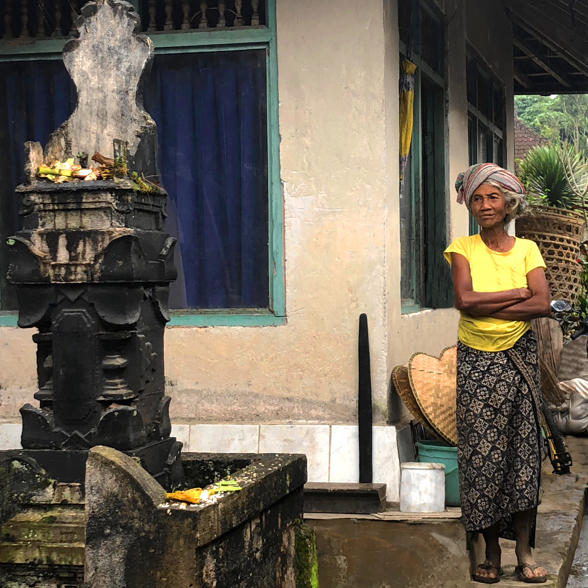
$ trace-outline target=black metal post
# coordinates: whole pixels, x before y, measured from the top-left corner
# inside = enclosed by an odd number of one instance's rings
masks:
[[[361,314],[359,321],[359,339],[358,344],[359,366],[358,420],[359,430],[359,483],[371,483],[373,479],[372,450],[372,399],[369,336],[367,314]]]

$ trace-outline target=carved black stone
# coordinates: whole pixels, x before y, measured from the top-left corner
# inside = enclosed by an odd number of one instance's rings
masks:
[[[180,444],[170,437],[169,398],[164,393],[164,329],[169,317],[168,303],[169,285],[178,275],[173,261],[175,240],[163,231],[167,197],[163,190],[141,192],[127,179],[53,184],[35,178],[36,167],[44,159],[67,159],[82,151],[100,150],[107,158],[127,154],[129,169],[152,179],[156,173],[156,131],[154,122],[141,107],[138,83],[154,54],[151,40],[136,33],[139,20],[130,3],[112,0],[98,0],[85,5],[77,25],[81,38],[69,42],[64,49],[64,61],[78,89],[78,109],[52,136],[43,155],[40,144],[26,143],[28,183],[18,187],[23,227],[10,241],[8,280],[17,285],[20,328],[36,328],[38,389],[35,395],[39,408],[27,403],[22,409],[22,447],[51,475],[63,482],[82,482],[88,448],[104,444],[140,458],[145,468],[165,486],[181,475]],[[99,47],[97,61],[86,63]],[[104,135],[113,139],[106,146]]]

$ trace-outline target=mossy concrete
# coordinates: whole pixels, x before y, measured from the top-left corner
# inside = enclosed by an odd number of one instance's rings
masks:
[[[198,505],[187,505],[167,500],[164,488],[132,458],[111,448],[101,447],[90,450],[86,475],[86,497],[81,485],[61,483],[51,479],[31,460],[15,452],[0,452],[2,536],[0,540],[0,586],[15,588],[71,588],[168,588],[296,588],[296,534],[303,512],[303,487],[306,480],[306,460],[304,456],[272,454],[186,454],[183,459],[187,487],[204,487],[230,475],[240,484],[241,490]],[[316,588],[316,556],[308,567],[309,588]],[[306,547],[312,559],[311,541]],[[304,535],[310,540],[312,533]]]
[[[63,586],[75,587],[83,585],[85,522],[82,493],[79,484],[64,484],[52,479],[29,457],[18,451],[0,452],[0,492],[2,497],[0,512],[1,535],[0,540],[0,586],[8,588],[55,588]]]
[[[318,567],[318,561],[316,541],[316,535],[312,529],[306,525],[299,525],[296,529],[296,588],[319,588]]]
[[[296,588],[295,557],[295,532],[297,523],[302,517],[303,500],[302,491],[306,478],[306,460],[304,456],[274,454],[249,456],[237,455],[185,454],[183,458],[188,486],[202,486],[230,474],[243,489],[210,502],[187,506],[168,500],[161,486],[129,457],[111,448],[97,447],[89,451],[86,476],[86,558],[85,579],[87,588],[174,588],[194,586],[201,588]]]
[[[85,539],[85,517],[83,509],[77,509],[73,510],[62,507],[54,507],[46,509],[31,509],[18,513],[2,526],[2,538],[9,538],[12,542],[23,541],[30,541],[54,543],[65,543],[70,542],[83,544]],[[0,551],[3,545],[0,544]]]

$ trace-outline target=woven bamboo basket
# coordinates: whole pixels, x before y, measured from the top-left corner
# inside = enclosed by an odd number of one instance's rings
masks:
[[[396,391],[407,408],[414,417],[416,421],[427,428],[432,430],[421,410],[413,394],[410,382],[408,370],[407,366],[401,365],[403,366],[396,366],[392,372],[392,378]]]
[[[563,335],[561,329],[556,321],[550,318],[546,317],[532,320],[532,328],[537,337],[541,387],[544,399],[551,405],[558,406],[562,404],[566,399],[566,395],[560,387],[557,375],[560,363],[563,344]]]
[[[430,425],[440,437],[452,445],[457,445],[456,410],[456,369],[457,347],[453,346],[442,351],[439,358],[422,353],[416,353],[410,358],[408,366],[408,373],[413,395],[422,413]]]
[[[547,268],[545,273],[553,299],[562,299],[574,306],[576,302],[581,284],[581,268],[577,260],[580,254],[580,245],[584,221],[579,215],[573,212],[545,206],[532,206],[529,214],[516,220],[516,236],[536,242],[545,261]]]

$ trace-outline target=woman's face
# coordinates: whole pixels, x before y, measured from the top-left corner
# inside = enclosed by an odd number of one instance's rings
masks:
[[[498,225],[504,225],[504,219],[511,210],[507,203],[504,194],[497,188],[487,183],[483,183],[475,192],[472,196],[470,203],[471,213],[480,227],[485,228],[492,228]]]

